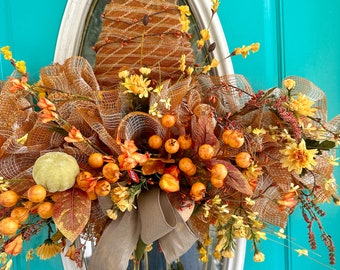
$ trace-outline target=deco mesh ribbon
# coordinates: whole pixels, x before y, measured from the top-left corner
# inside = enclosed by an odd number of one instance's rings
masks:
[[[176,126],[171,130],[177,135],[190,134],[194,143],[192,149],[192,159],[199,162],[198,147],[205,143],[213,146],[216,158],[204,162],[207,169],[216,164],[223,164],[229,170],[222,188],[210,188],[205,196],[213,198],[217,195],[228,199],[228,209],[236,209],[245,196],[251,197],[256,203],[248,208],[259,213],[259,220],[285,228],[289,214],[294,210],[289,208],[278,211],[276,201],[291,189],[290,183],[297,182],[312,190],[319,201],[328,201],[336,191],[335,185],[324,187],[325,180],[332,177],[333,168],[327,161],[329,154],[325,151],[316,157],[317,164],[312,172],[302,176],[283,168],[280,162],[282,146],[268,133],[258,136],[246,135],[247,143],[239,150],[223,144],[221,136],[226,128],[245,130],[249,127],[269,129],[273,126],[286,130],[300,140],[303,134],[294,118],[281,108],[280,97],[287,94],[283,87],[256,94],[242,74],[217,77],[202,75],[182,78],[178,68],[178,61],[183,53],[189,65],[193,63],[193,54],[190,43],[185,35],[177,35],[180,31],[177,6],[174,2],[156,1],[113,1],[106,6],[102,32],[96,45],[97,57],[94,71],[83,57],[70,57],[63,65],[56,64],[41,69],[40,87],[49,91],[48,98],[53,102],[60,117],[53,123],[42,123],[28,101],[21,92],[10,93],[10,82],[4,84],[0,96],[0,136],[2,143],[0,150],[0,175],[7,179],[21,179],[12,181],[12,188],[22,195],[34,183],[32,179],[32,167],[36,159],[44,153],[51,151],[65,152],[75,157],[82,168],[87,169],[87,156],[99,149],[116,158],[122,153],[120,141],[134,140],[139,149],[144,147],[145,139],[155,134],[165,139],[169,132],[156,117],[142,111],[129,111],[129,95],[123,91],[117,73],[127,66],[132,69],[144,65],[153,69],[150,78],[162,80],[163,88],[160,95],[151,92],[146,101],[148,109],[155,103],[161,103],[158,109],[161,114],[170,113],[176,117]],[[186,252],[198,238],[201,242],[209,231],[210,224],[214,224],[214,217],[205,217],[203,209],[199,208],[190,217],[188,221],[184,221],[178,211],[182,200],[176,195],[167,193],[154,186],[142,191],[135,203],[136,208],[119,214],[117,219],[109,222],[104,212],[113,206],[109,197],[101,198],[99,204],[91,201],[91,213],[84,233],[98,241],[89,269],[108,269],[125,270],[129,259],[139,239],[148,244],[158,239],[167,261],[171,262]],[[340,131],[340,116],[327,123],[326,114],[326,100],[322,91],[308,80],[297,77],[289,77],[297,83],[291,94],[303,93],[314,102],[316,110],[315,116],[326,129],[325,138]],[[239,151],[249,151],[256,157],[264,173],[258,176],[256,188],[252,185],[232,161]],[[60,131],[56,129],[56,124],[68,132],[73,125],[89,140],[89,144],[79,142],[67,143]],[[269,94],[278,110],[274,111],[263,102]],[[160,99],[171,98],[171,108],[162,105]],[[200,171],[200,177],[210,179],[210,170]],[[218,118],[227,118],[224,127],[217,122]],[[188,188],[196,179],[188,178]],[[22,136],[27,136],[25,143],[19,143]],[[315,136],[312,131],[309,137]]]

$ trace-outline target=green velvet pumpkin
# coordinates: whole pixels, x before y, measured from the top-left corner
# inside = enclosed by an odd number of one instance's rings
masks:
[[[34,164],[32,173],[34,181],[38,184],[43,186],[50,192],[64,191],[70,188],[74,185],[76,177],[80,171],[79,166],[75,158],[68,154],[61,152],[50,152],[43,155],[36,160]]]

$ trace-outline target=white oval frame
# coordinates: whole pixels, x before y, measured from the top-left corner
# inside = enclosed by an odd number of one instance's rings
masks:
[[[78,54],[81,42],[87,16],[93,0],[68,0],[60,27],[54,56],[54,62],[62,63],[68,58]],[[216,48],[213,53],[213,57],[220,61],[217,71],[217,75],[226,75],[235,73],[230,58],[224,60],[229,54],[229,50],[224,32],[218,16],[214,16],[211,25],[215,27],[209,28],[211,40],[217,44]],[[198,25],[201,29],[207,26],[210,20],[211,14],[211,0],[187,0],[195,18],[196,18]],[[246,246],[246,239],[237,239],[237,250],[236,250],[234,259],[225,260],[223,266],[223,270],[243,270]],[[65,270],[70,269],[68,270],[74,269],[74,263],[63,256],[62,255],[63,264]]]

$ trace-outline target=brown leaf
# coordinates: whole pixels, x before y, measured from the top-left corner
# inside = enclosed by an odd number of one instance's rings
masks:
[[[228,174],[226,178],[226,184],[238,191],[246,195],[252,195],[253,193],[252,189],[247,180],[241,172],[241,171],[228,161],[216,159],[214,160],[207,161],[207,166],[210,167],[217,163],[224,164],[228,170]]]
[[[54,207],[53,219],[57,227],[62,233],[66,238],[72,242],[78,237],[86,225],[89,219],[90,215],[91,206],[91,202],[86,193],[80,189],[74,188],[75,189],[70,189],[60,193],[60,196]]]
[[[227,180],[227,184],[235,189],[240,192],[247,195],[252,195],[253,193],[252,189],[247,180],[244,176],[240,171],[240,170],[235,167],[235,166],[228,162],[223,163],[225,164],[228,170]]]

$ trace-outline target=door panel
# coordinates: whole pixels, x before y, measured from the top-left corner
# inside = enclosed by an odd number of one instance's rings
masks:
[[[230,49],[255,42],[261,42],[261,47],[259,53],[250,56],[245,60],[241,57],[233,58],[234,72],[245,74],[255,90],[277,86],[284,76],[295,75],[309,79],[322,89],[326,93],[328,101],[329,119],[339,113],[340,93],[340,53],[339,49],[340,35],[340,2],[333,0],[326,5],[318,1],[304,1],[284,0],[273,1],[267,0],[256,1],[244,0],[241,6],[239,1],[232,0],[221,3],[219,14]],[[280,242],[280,244],[267,241],[262,245],[266,258],[265,263],[253,263],[252,258],[251,247],[248,247],[245,269],[273,270],[298,269],[303,265],[302,269],[328,269],[328,253],[322,242],[320,236],[316,235],[318,245],[317,254],[310,253],[310,257],[298,257],[294,249],[303,248],[294,246],[289,242]],[[305,248],[309,248],[308,244],[307,225],[302,218],[299,206],[290,219],[287,229],[294,242],[300,244]],[[332,237],[335,244],[340,243],[340,233],[333,224],[340,222],[340,210],[332,205],[325,204],[323,208],[328,213],[323,220],[324,228]],[[340,170],[336,167],[335,177],[340,180]],[[310,259],[311,255],[322,263],[320,264]],[[318,229],[316,223],[313,231],[317,233]],[[268,237],[276,239],[273,235]],[[282,245],[288,245],[287,249]]]

